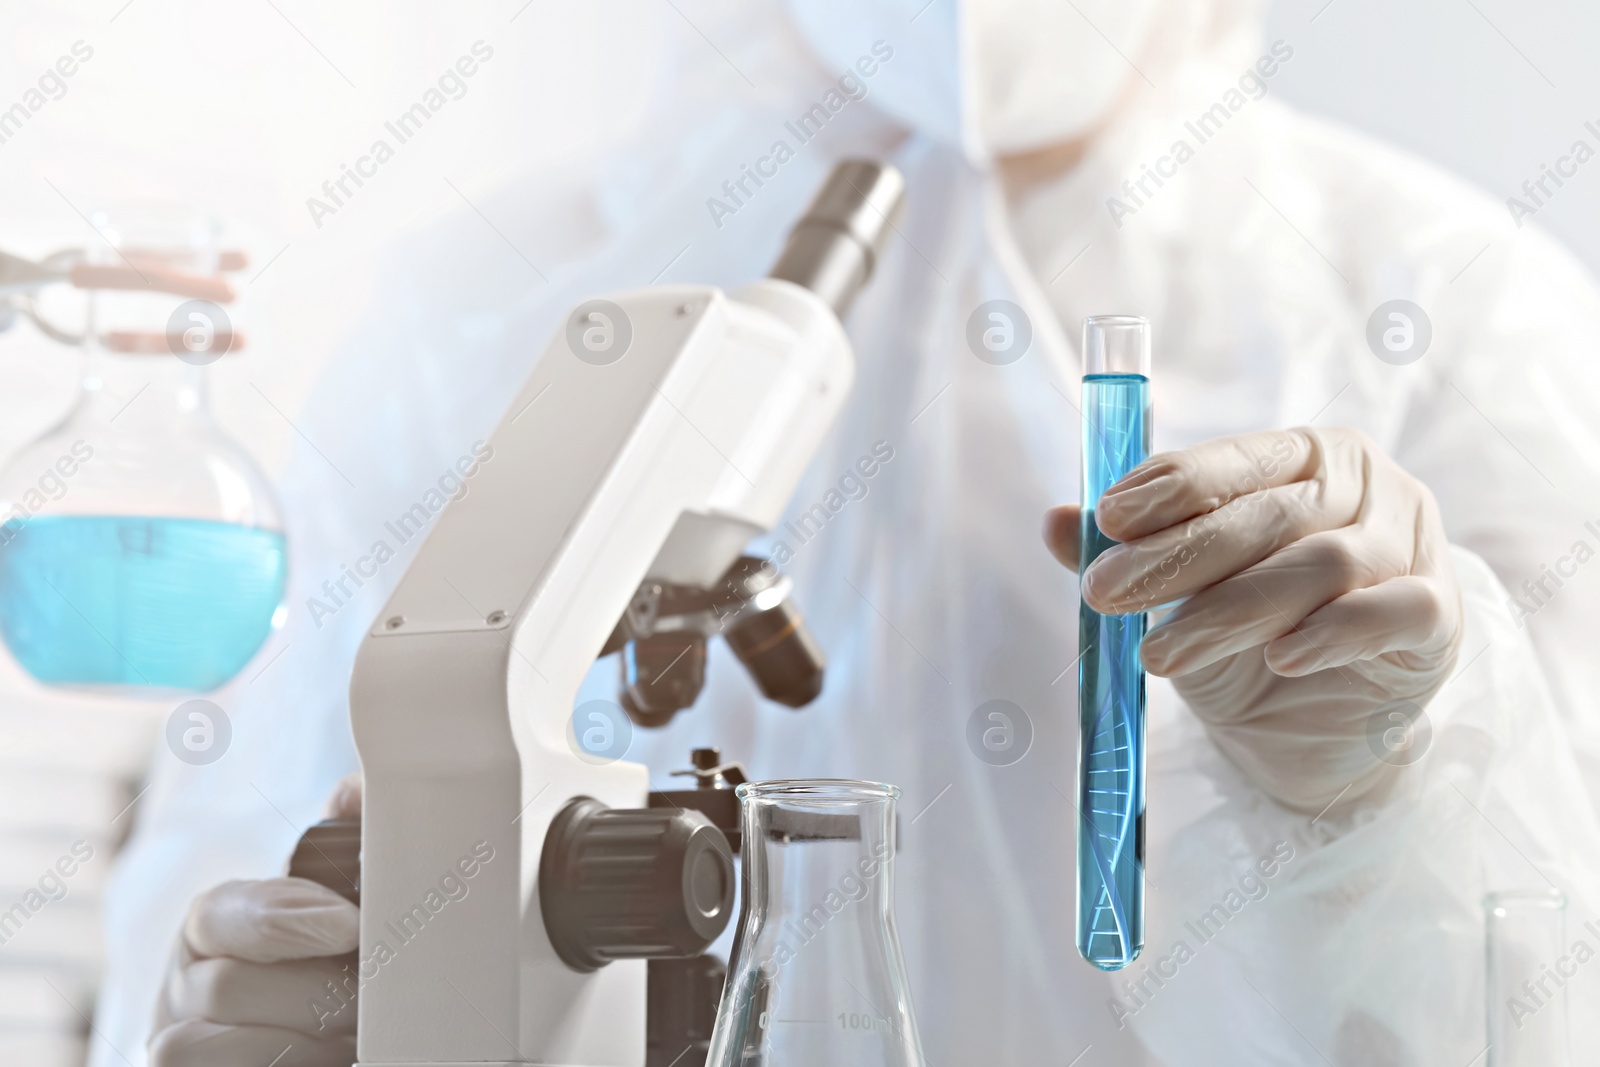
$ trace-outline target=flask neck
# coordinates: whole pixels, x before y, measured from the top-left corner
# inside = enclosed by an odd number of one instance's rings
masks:
[[[806,798],[785,797],[781,800],[747,799],[745,824],[746,868],[752,895],[749,906],[764,913],[766,921],[776,924],[798,918],[809,931],[809,920],[825,914],[850,923],[882,921],[891,909],[895,822],[893,797],[858,797],[846,803],[834,796],[819,803]]]
[[[173,428],[176,421],[210,422],[208,381],[205,367],[189,365],[172,355],[125,355],[110,352],[93,339],[84,344],[80,354],[81,384],[77,413],[102,420],[121,431],[158,426]]]

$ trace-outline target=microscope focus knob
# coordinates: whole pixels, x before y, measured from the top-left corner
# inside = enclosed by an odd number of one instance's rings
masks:
[[[552,821],[544,841],[539,874],[541,909],[548,937],[560,958],[577,971],[591,971],[617,959],[690,957],[700,953],[723,932],[731,916],[735,883],[731,849],[724,834],[698,810],[612,809],[589,797],[574,798]]]

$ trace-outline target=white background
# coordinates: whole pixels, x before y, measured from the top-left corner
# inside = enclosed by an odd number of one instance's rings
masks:
[[[1463,176],[1501,201],[1519,192],[1523,181],[1539,176],[1541,163],[1553,164],[1580,137],[1600,151],[1600,138],[1582,128],[1586,120],[1600,128],[1600,72],[1593,53],[1600,36],[1600,5],[1579,0],[1332,0],[1283,0],[1271,7],[1266,39],[1283,38],[1296,48],[1295,58],[1273,82],[1273,91],[1306,111],[1343,121],[1427,158]],[[1540,210],[1535,220],[1583,257],[1592,270],[1600,270],[1600,160],[1593,160]]]

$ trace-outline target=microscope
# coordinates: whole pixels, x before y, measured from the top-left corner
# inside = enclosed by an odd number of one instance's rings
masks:
[[[840,321],[873,269],[903,198],[901,175],[878,162],[839,163],[791,234],[770,276],[729,294],[710,286],[656,286],[580,303],[540,358],[488,443],[493,452],[464,496],[449,503],[358,650],[350,691],[352,722],[366,783],[363,824],[314,826],[298,847],[291,869],[360,900],[358,1067],[526,1067],[701,1067],[722,980],[720,961],[703,953],[732,918],[739,770],[710,748],[692,754],[694,788],[652,794],[644,765],[594,754],[584,735],[629,725],[580,715],[575,696],[597,655],[619,654],[618,710],[639,727],[657,727],[694,702],[705,677],[707,641],[721,634],[767,698],[799,708],[821,692],[824,657],[790,598],[789,579],[743,547],[776,523],[852,386],[854,357]]]

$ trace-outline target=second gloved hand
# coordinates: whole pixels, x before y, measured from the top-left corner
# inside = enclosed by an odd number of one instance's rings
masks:
[[[1377,758],[1368,737],[1414,716],[1443,685],[1456,658],[1462,631],[1460,594],[1438,510],[1430,492],[1357,431],[1300,429],[1239,435],[1152,457],[1105,493],[1094,516],[1101,531],[1122,543],[1105,551],[1082,578],[1083,597],[1096,612],[1135,613],[1183,601],[1149,632],[1140,648],[1147,671],[1169,678],[1224,753],[1272,797],[1289,806],[1314,813],[1346,791],[1352,798],[1381,791],[1397,768]],[[1068,505],[1047,514],[1046,541],[1059,560],[1077,569],[1080,509]]]
[[[355,1059],[356,1004],[352,1001],[337,1011],[338,1000],[327,991],[329,979],[345,988],[359,942],[359,909],[336,892],[300,877],[227,882],[197,897],[184,924],[158,1005],[155,1032],[149,1047],[150,1067],[348,1067]],[[330,818],[358,818],[362,807],[359,779],[342,782],[327,808]]]

